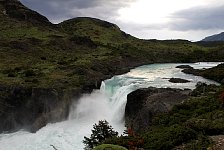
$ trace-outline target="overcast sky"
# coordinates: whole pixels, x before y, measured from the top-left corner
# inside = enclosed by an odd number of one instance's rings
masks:
[[[53,23],[58,23],[64,20],[76,17],[92,17],[102,19],[116,24],[124,31],[136,37],[146,39],[187,39],[193,41],[201,40],[204,37],[224,31],[224,0],[21,0],[23,4],[24,4],[30,8],[35,10],[44,15]]]

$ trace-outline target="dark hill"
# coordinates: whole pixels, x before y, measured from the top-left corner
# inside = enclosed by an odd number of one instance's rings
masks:
[[[4,18],[2,15],[6,16],[5,17],[9,16],[8,17],[14,18],[20,21],[28,21],[34,24],[43,24],[48,25],[46,24],[51,24],[46,17],[43,16],[36,12],[31,10],[23,5],[20,1],[16,0],[0,0],[0,4],[1,16]]]
[[[120,28],[116,25],[112,23],[98,19],[94,18],[83,17],[79,17],[77,18],[71,19],[63,22],[58,25],[64,30],[64,31],[70,35],[78,35],[90,37],[93,41],[98,41],[102,43],[102,44],[111,43],[122,43],[126,42],[127,38],[134,38],[120,30]]]

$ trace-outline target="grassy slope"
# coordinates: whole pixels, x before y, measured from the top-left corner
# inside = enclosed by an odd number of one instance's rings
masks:
[[[133,37],[121,31],[116,25],[96,19],[90,18],[77,18],[66,21],[56,25],[51,24],[46,18],[20,4],[15,0],[8,0],[9,6],[6,7],[5,0],[0,0],[0,7],[0,83],[7,85],[19,85],[35,87],[74,88],[83,88],[84,85],[92,85],[101,80],[120,72],[121,69],[147,63],[160,62],[186,62],[190,61],[223,59],[224,55],[217,55],[213,51],[217,49],[216,46],[210,47],[201,46],[197,44],[182,40],[167,41],[147,40],[141,40]],[[213,56],[206,54],[212,50]],[[224,52],[219,49],[219,54]]]

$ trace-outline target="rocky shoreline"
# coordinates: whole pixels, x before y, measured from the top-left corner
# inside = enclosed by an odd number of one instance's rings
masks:
[[[216,81],[222,84],[224,84],[224,64],[219,64],[218,66],[208,69],[195,69],[191,67],[185,68],[183,68],[182,72],[188,74],[192,74],[196,76],[202,76],[202,77]]]

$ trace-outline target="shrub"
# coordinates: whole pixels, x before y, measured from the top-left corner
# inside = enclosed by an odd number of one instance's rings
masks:
[[[103,142],[104,141],[109,138],[117,137],[118,136],[118,132],[114,131],[113,129],[106,120],[102,120],[97,124],[93,125],[93,128],[92,133],[90,137],[91,138],[85,137],[84,138],[83,142],[85,145],[85,149],[87,150],[92,149]]]
[[[122,136],[118,137],[114,137],[109,139],[106,139],[104,143],[109,144],[119,145],[129,149],[134,148],[142,148],[144,145],[144,139],[142,137],[126,136]]]
[[[167,128],[166,126],[164,129],[164,127],[156,129],[154,129],[150,132],[148,132],[144,138],[145,142],[144,148],[147,149],[171,149],[185,142],[187,142],[191,140],[196,138],[196,133],[195,131],[191,129],[186,127],[182,127],[181,125],[174,125],[172,126]]]
[[[193,140],[185,145],[184,150],[206,150],[212,143],[211,139],[210,139],[206,136],[202,134],[199,135],[197,140]]]
[[[29,70],[25,70],[24,73],[25,77],[29,77],[34,76],[36,75],[34,71],[30,69]]]

